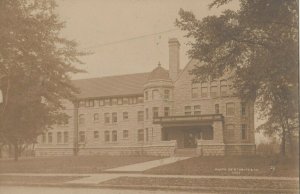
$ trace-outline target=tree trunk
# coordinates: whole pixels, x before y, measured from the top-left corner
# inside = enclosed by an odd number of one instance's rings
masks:
[[[281,155],[284,156],[286,155],[286,132],[283,128],[281,143]]]
[[[18,161],[19,153],[18,143],[15,143],[14,146],[14,161]]]

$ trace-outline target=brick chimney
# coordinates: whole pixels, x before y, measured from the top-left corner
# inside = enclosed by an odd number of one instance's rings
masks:
[[[179,72],[180,62],[180,44],[177,38],[172,38],[168,40],[169,46],[169,75],[172,81],[174,82],[177,77]]]

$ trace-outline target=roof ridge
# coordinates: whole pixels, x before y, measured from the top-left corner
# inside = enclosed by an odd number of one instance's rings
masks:
[[[106,78],[117,77],[130,76],[142,74],[149,74],[152,72],[142,72],[138,73],[125,74],[115,75],[111,75],[96,77],[87,78],[77,79],[73,79],[70,81],[78,81],[89,80],[102,78]]]

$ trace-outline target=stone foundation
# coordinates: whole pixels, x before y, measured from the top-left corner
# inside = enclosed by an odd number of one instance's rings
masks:
[[[36,148],[35,151],[35,156],[37,157],[41,157],[58,156],[72,156],[73,154],[73,149],[71,148]]]
[[[227,144],[225,147],[225,154],[228,155],[255,155],[256,153],[256,145],[254,144]]]

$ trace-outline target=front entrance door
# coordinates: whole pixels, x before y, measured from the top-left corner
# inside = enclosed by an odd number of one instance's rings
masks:
[[[196,148],[197,146],[197,139],[196,141],[197,133],[195,131],[189,130],[187,131],[185,131],[184,134],[184,148]]]

